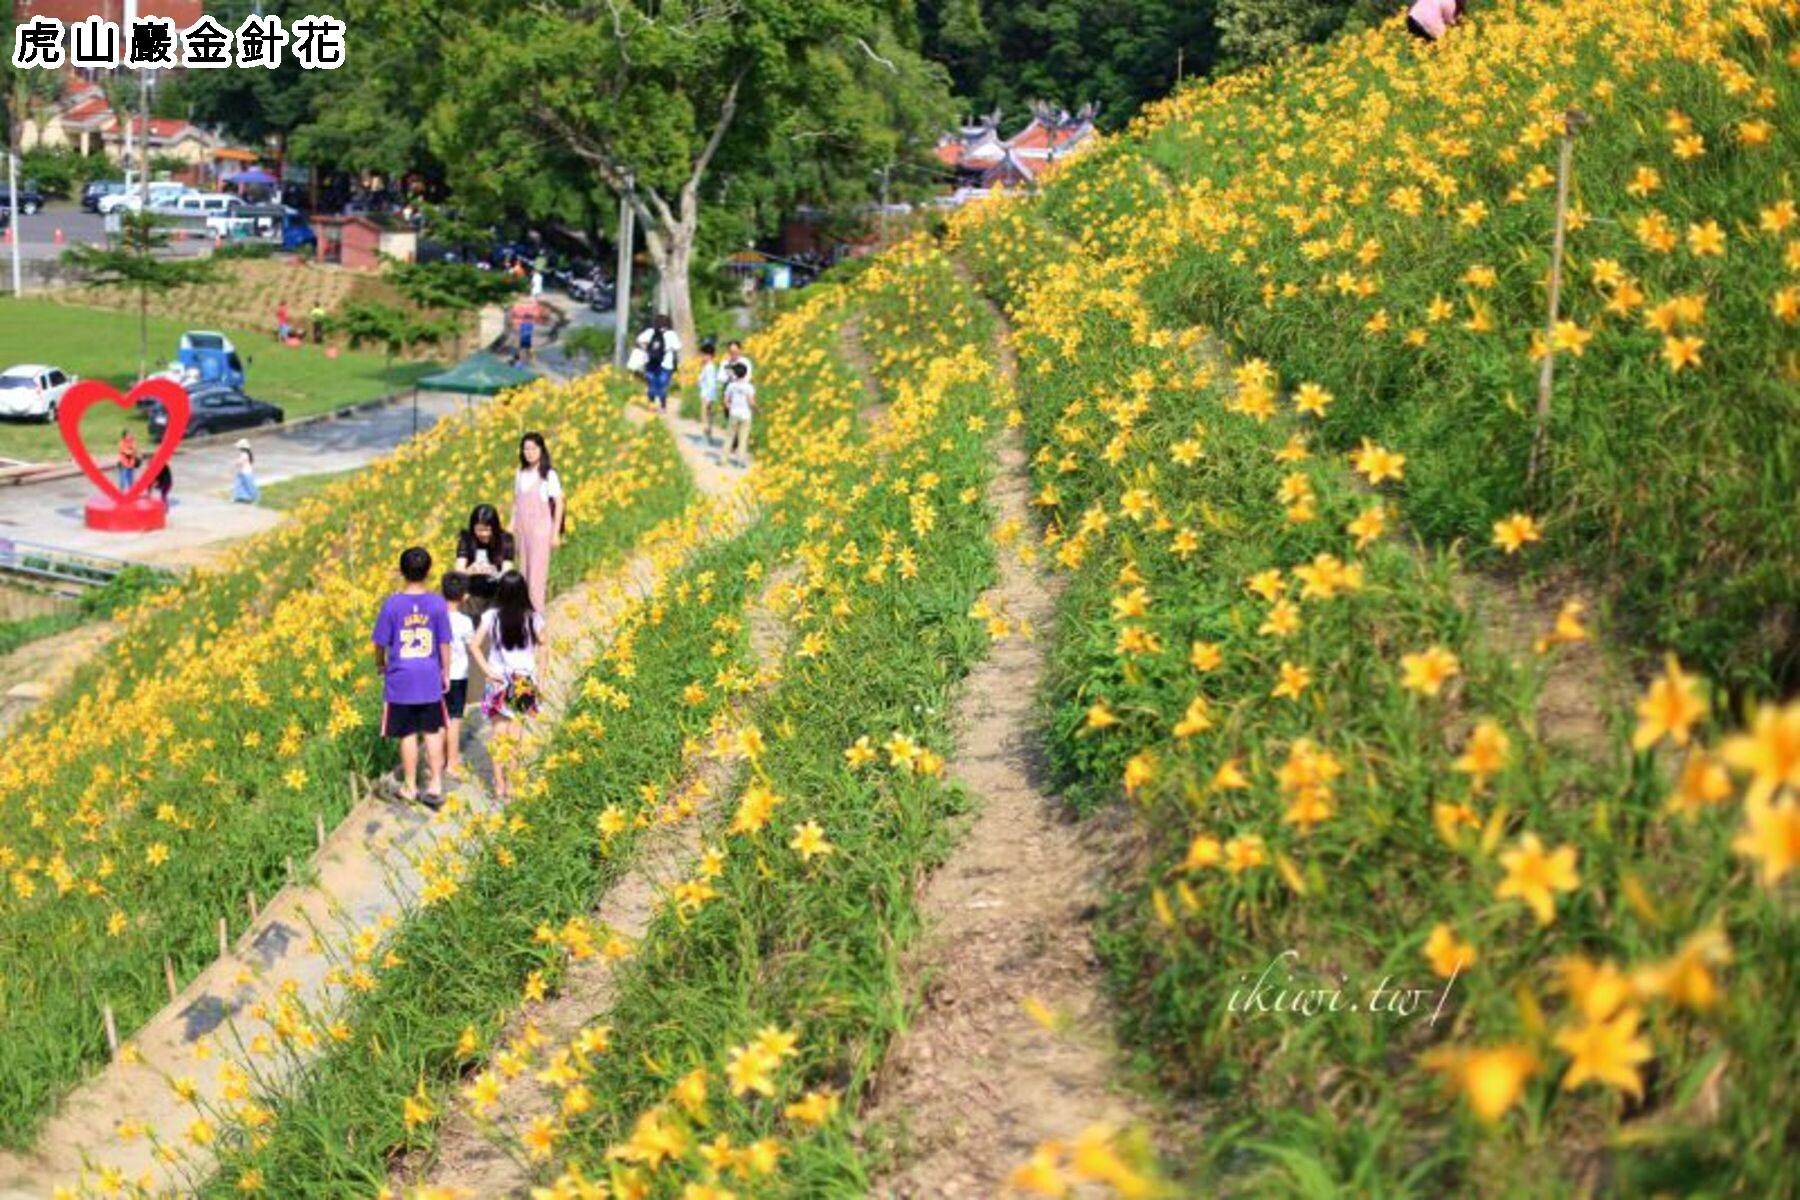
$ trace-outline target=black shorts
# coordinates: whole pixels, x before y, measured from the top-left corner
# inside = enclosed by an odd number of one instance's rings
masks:
[[[464,678],[449,681],[444,698],[444,705],[448,719],[462,719],[466,708],[468,680]]]
[[[383,737],[400,739],[416,735],[427,735],[436,733],[444,729],[446,720],[445,703],[441,700],[436,702],[405,704],[391,702],[385,703],[382,724]]]
[[[1413,17],[1408,15],[1405,22],[1408,31],[1416,37],[1429,42],[1437,40]]]

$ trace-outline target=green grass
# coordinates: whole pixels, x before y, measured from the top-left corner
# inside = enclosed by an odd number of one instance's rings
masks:
[[[288,348],[277,345],[266,331],[224,327],[246,360],[247,394],[283,407],[289,420],[373,399],[406,388],[416,379],[438,368],[438,364],[411,362],[389,365],[381,354],[345,350],[332,359],[319,347]],[[0,370],[17,363],[47,363],[86,379],[103,379],[125,390],[134,381],[138,363],[138,322],[135,314],[35,300],[0,300]],[[67,456],[55,424],[0,423],[0,456],[31,461],[61,460]],[[153,315],[149,323],[150,370],[161,370],[174,355],[181,334],[195,325]],[[106,410],[92,410],[84,427],[90,446],[110,446],[116,436],[117,417]]]
[[[306,501],[320,494],[361,468],[353,468],[342,471],[322,473],[295,477],[271,483],[262,489],[262,502],[265,506],[282,510],[294,509]]]

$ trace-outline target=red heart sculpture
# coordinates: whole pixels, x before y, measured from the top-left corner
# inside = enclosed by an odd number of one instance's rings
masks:
[[[185,433],[190,417],[190,399],[186,388],[171,379],[157,377],[141,381],[123,396],[111,385],[102,381],[88,380],[77,383],[63,397],[58,407],[58,424],[61,435],[73,459],[90,480],[121,505],[128,504],[148,490],[164,466],[170,461]],[[132,412],[139,398],[146,396],[159,400],[168,414],[168,423],[161,443],[137,476],[129,491],[121,491],[110,476],[98,466],[82,440],[79,423],[87,409],[103,400]]]

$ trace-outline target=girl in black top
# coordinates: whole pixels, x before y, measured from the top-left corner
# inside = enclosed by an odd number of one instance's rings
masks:
[[[469,596],[471,615],[477,616],[493,602],[500,576],[514,567],[514,537],[504,530],[497,508],[488,504],[481,504],[472,509],[467,528],[458,534],[455,569],[468,576]]]

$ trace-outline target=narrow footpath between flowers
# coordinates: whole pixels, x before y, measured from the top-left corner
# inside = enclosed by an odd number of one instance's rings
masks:
[[[752,660],[757,669],[756,688],[716,716],[713,740],[689,753],[670,796],[693,806],[684,817],[655,827],[633,853],[631,870],[608,892],[590,918],[600,936],[628,947],[640,942],[675,885],[692,876],[704,850],[702,838],[724,800],[733,795],[743,761],[734,751],[736,725],[778,679],[789,630],[778,614],[784,590],[799,571],[796,563],[773,572],[745,610]],[[444,1122],[431,1155],[411,1154],[393,1165],[394,1192],[479,1200],[529,1196],[534,1175],[523,1142],[532,1123],[557,1115],[560,1094],[528,1070],[506,1083],[495,1101],[479,1110],[467,1099]],[[512,1015],[497,1042],[508,1045],[565,1045],[608,1016],[615,1002],[618,957],[602,952],[572,963],[553,996],[525,1005]]]
[[[290,884],[268,900],[249,929],[136,1033],[121,1029],[121,1056],[69,1096],[28,1155],[0,1154],[0,1200],[35,1200],[117,1179],[155,1195],[190,1192],[213,1167],[205,1117],[249,1080],[278,1085],[323,1049],[302,1014],[334,1010],[356,978],[356,954],[366,954],[410,911],[432,879],[453,870],[466,832],[499,807],[484,787],[469,781],[452,791],[440,814],[369,795],[356,804]],[[551,601],[548,617],[553,649],[539,728],[553,728],[590,661],[605,648],[631,598],[648,594],[698,547],[731,537],[746,526],[754,509],[740,476],[709,460],[688,421],[663,417],[701,495],[697,504],[645,535],[637,551],[612,572],[569,589]],[[653,419],[650,411],[633,404],[626,412],[635,422]],[[293,1053],[266,1054],[272,1037]],[[478,776],[482,763],[470,758],[470,774]]]
[[[1096,1124],[1123,1128],[1137,1116],[1129,1099],[1114,1085],[1116,1054],[1090,929],[1102,896],[1103,835],[1072,823],[1047,789],[1034,712],[1046,653],[1035,633],[1048,627],[1055,599],[1051,583],[1031,556],[1026,457],[1018,432],[1006,430],[988,497],[999,517],[1000,580],[981,601],[996,637],[987,659],[971,674],[959,701],[957,725],[964,733],[949,773],[977,798],[978,814],[956,849],[926,885],[920,904],[929,932],[912,968],[923,987],[920,1012],[892,1049],[863,1120],[873,1137],[892,1139],[895,1165],[874,1194],[892,1199],[998,1197],[1011,1174],[1046,1140],[1072,1141]],[[1002,380],[1013,387],[1017,369],[1002,317],[999,349]]]

